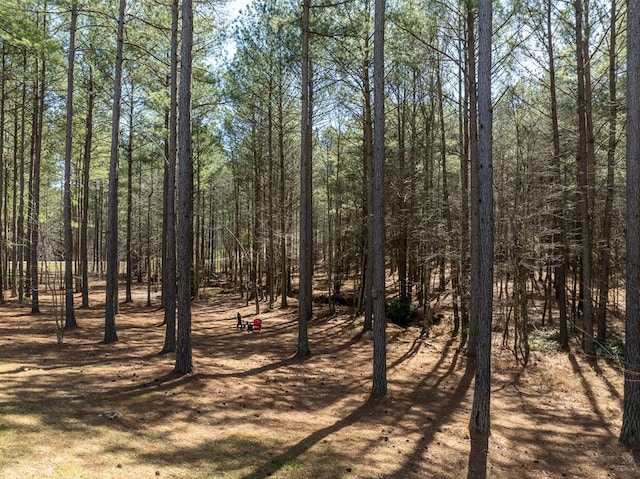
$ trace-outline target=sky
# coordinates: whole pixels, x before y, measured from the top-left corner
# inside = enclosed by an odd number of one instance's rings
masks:
[[[252,0],[232,0],[228,2],[225,8],[231,15],[233,20],[238,14],[240,10],[245,8]]]
[[[224,8],[230,15],[229,19],[229,23],[233,22],[240,12],[240,11],[245,9],[246,6],[250,4],[252,0],[231,0],[226,4]],[[227,58],[231,58],[234,54],[236,50],[236,46],[232,40],[228,40],[225,48]]]

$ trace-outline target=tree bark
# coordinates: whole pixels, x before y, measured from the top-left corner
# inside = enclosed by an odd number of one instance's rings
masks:
[[[564,208],[564,194],[557,196],[554,202],[554,227],[557,232],[554,239],[555,261],[555,281],[556,299],[559,311],[559,339],[560,347],[564,349],[568,347],[567,303],[566,290],[567,255],[565,246],[566,240],[566,223],[563,216]],[[555,182],[562,186],[562,174],[560,144],[560,134],[559,130],[555,62],[553,39],[552,17],[553,1],[547,0],[546,7],[547,52],[549,60],[549,79],[551,120],[553,153],[552,172]]]
[[[34,117],[34,132],[35,138],[33,166],[32,169],[32,205],[30,218],[31,226],[30,270],[32,305],[31,311],[33,315],[40,313],[39,296],[38,258],[39,244],[39,237],[40,225],[39,221],[40,209],[40,185],[43,121],[45,104],[44,99],[46,91],[46,58],[44,52],[42,55],[40,73],[39,92],[36,98],[36,114]],[[2,284],[0,279],[0,301],[2,298]],[[46,30],[46,18],[43,22]],[[2,184],[1,173],[0,175],[0,185]],[[0,132],[4,130],[0,126]],[[1,189],[0,191],[0,197],[2,197]]]
[[[74,303],[73,264],[73,242],[71,210],[71,170],[73,138],[73,106],[74,84],[75,54],[76,50],[75,43],[77,19],[77,1],[72,2],[69,44],[66,114],[65,158],[64,173],[64,198],[63,213],[65,248],[65,327],[69,328],[77,326],[75,315]]]
[[[25,164],[26,121],[26,107],[27,79],[26,75],[27,67],[27,55],[25,50],[23,58],[24,77],[22,84],[22,105],[20,121],[20,137],[14,140],[19,142],[19,183],[18,206],[16,223],[17,273],[16,279],[18,291],[18,303],[19,307],[24,307],[24,270],[25,248],[24,219]]]
[[[83,163],[83,187],[81,228],[80,251],[82,268],[82,308],[89,308],[89,290],[88,267],[88,220],[90,185],[90,172],[91,154],[93,135],[93,117],[95,97],[92,68],[89,65],[89,70],[87,98],[87,113],[85,131],[85,139]]]
[[[443,206],[447,232],[450,243],[450,252],[456,251],[456,241],[451,210],[451,204],[449,195],[448,176],[446,142],[446,131],[444,113],[443,97],[442,74],[442,59],[439,58],[436,74],[436,84],[438,99],[438,118],[440,133],[440,155],[442,174],[442,182]],[[455,254],[450,254],[450,270],[452,293],[452,305],[454,320],[454,329],[451,336],[455,337],[458,334],[460,326],[459,287],[459,259]]]
[[[280,266],[281,286],[281,308],[288,308],[288,281],[287,276],[288,268],[286,224],[287,226],[286,215],[286,168],[284,118],[284,113],[282,81],[280,81],[278,88],[278,109],[277,113],[278,129],[278,148],[280,176],[280,189],[279,193],[280,199],[280,248],[281,262]]]
[[[480,239],[478,235],[480,228],[478,224],[479,218],[478,208],[480,204],[479,189],[479,175],[478,114],[477,110],[478,98],[476,80],[475,31],[474,12],[473,3],[467,0],[467,45],[468,67],[469,117],[469,147],[471,170],[471,225],[470,246],[471,281],[470,313],[467,355],[473,358],[476,354],[479,307],[478,302],[479,298],[478,291],[474,291],[474,285],[479,285],[481,280],[479,275],[481,270],[479,245]]]
[[[363,332],[371,331],[373,326],[372,299],[370,293],[372,289],[372,269],[371,260],[373,237],[372,220],[370,215],[372,210],[372,194],[373,170],[373,147],[374,137],[371,98],[371,89],[369,72],[370,68],[370,60],[366,55],[364,59],[362,76],[363,84],[363,153],[363,209],[363,233],[362,240],[364,244],[363,249],[361,280],[361,293],[359,297],[358,308],[364,315]],[[366,41],[365,51],[369,50],[368,37]],[[367,9],[370,2],[367,2]]]
[[[177,256],[177,317],[178,327],[176,361],[174,371],[178,374],[187,374],[193,372],[192,355],[191,326],[191,284],[193,257],[193,165],[191,135],[191,89],[193,33],[193,9],[191,0],[183,0],[182,9],[182,37],[178,127],[178,201],[177,242],[180,246]]]
[[[601,249],[601,265],[599,285],[600,284],[597,319],[597,338],[599,343],[603,343],[606,339],[606,325],[611,257],[610,253],[611,247],[612,225],[615,179],[615,158],[617,139],[617,63],[616,59],[617,37],[617,11],[616,0],[611,0],[611,11],[609,57],[609,127],[607,159],[606,193],[603,220],[603,239]]]
[[[5,185],[5,174],[4,135],[0,133],[0,202],[4,203],[0,207],[0,305],[5,303],[4,291],[5,285],[5,277],[6,239],[6,228],[4,227],[6,220],[6,201],[4,201],[6,192]],[[0,46],[1,52],[0,93],[0,131],[4,132],[6,125],[6,52],[4,43]]]
[[[459,79],[458,90],[459,96],[462,100],[459,106],[459,116],[458,120],[459,140],[460,186],[461,190],[460,207],[461,214],[460,227],[459,272],[459,289],[461,332],[461,348],[468,340],[470,292],[469,283],[469,273],[470,263],[469,259],[470,247],[470,232],[469,227],[470,221],[469,192],[469,117],[468,113],[470,76],[469,58],[464,51],[464,21],[461,17],[460,22],[460,34],[459,61],[464,67]]]
[[[636,447],[640,446],[640,293],[640,220],[640,97],[637,93],[640,89],[640,2],[635,0],[627,2],[627,115],[626,132],[627,136],[626,159],[626,193],[627,197],[626,216],[627,257],[626,280],[625,347],[624,391],[624,400],[622,425],[619,439],[622,444]]]
[[[297,357],[307,357],[310,353],[308,337],[308,324],[312,315],[313,244],[312,161],[312,117],[311,94],[312,87],[311,74],[311,64],[309,50],[309,17],[311,5],[311,0],[303,0],[302,7],[302,73],[301,152],[300,183],[300,223],[299,288],[298,333]]]
[[[120,133],[119,129],[122,88],[122,74],[125,18],[126,0],[120,0],[117,40],[112,121],[112,126],[107,213],[106,250],[107,267],[106,282],[105,327],[104,343],[109,343],[117,341],[116,323],[115,319],[118,307],[118,189],[119,167],[119,143]]]
[[[11,232],[12,236],[11,255],[11,266],[9,274],[11,285],[11,298],[17,297],[17,290],[16,277],[18,258],[18,248],[15,246],[18,244],[16,216],[17,218],[18,192],[18,184],[19,180],[18,175],[19,142],[17,140],[19,136],[18,105],[14,106],[14,121],[13,136],[16,141],[13,142],[12,182],[12,199]]]
[[[478,272],[474,276],[479,282],[471,285],[473,293],[477,298],[477,343],[474,394],[470,423],[470,434],[472,441],[468,474],[468,479],[476,479],[486,477],[486,470],[488,450],[487,445],[490,432],[491,360],[492,311],[493,299],[493,181],[492,142],[491,70],[492,26],[492,0],[478,0],[478,35],[479,41],[478,60],[478,125],[479,129],[478,148],[478,197],[479,203],[474,209],[478,217],[474,224],[477,228],[472,234],[477,238],[479,259],[477,263]],[[473,458],[480,458],[477,462]]]
[[[131,95],[129,113],[129,126],[127,148],[127,201],[126,224],[127,231],[126,234],[126,262],[125,295],[125,302],[128,303],[132,302],[132,281],[133,277],[132,262],[132,247],[131,243],[132,237],[132,226],[133,204],[132,200],[133,188],[133,156],[134,98],[134,85],[132,81],[131,88]],[[152,272],[147,268],[147,274],[149,278]],[[140,255],[137,255],[140,262]]]
[[[269,81],[268,106],[268,278],[267,282],[269,301],[269,309],[273,308],[275,297],[275,236],[274,199],[274,159],[273,136],[273,83],[271,77]]]
[[[162,353],[167,353],[176,351],[176,255],[175,202],[175,187],[177,143],[177,112],[178,32],[179,4],[178,0],[172,0],[172,10],[170,76],[170,94],[167,171],[165,198],[165,248],[164,269],[166,277],[163,278],[165,337]]]
[[[588,132],[587,113],[586,83],[588,79],[585,74],[586,48],[583,38],[583,23],[584,15],[582,5],[582,0],[575,0],[576,32],[576,51],[578,82],[577,94],[578,120],[579,135],[577,164],[578,170],[578,177],[581,244],[581,290],[583,321],[583,349],[587,355],[595,355],[593,336],[592,267],[592,247],[591,215],[590,210],[591,196],[588,140],[590,136]]]
[[[387,391],[386,340],[385,295],[385,211],[384,206],[385,190],[384,186],[385,136],[385,128],[384,105],[385,100],[384,85],[384,35],[386,0],[375,0],[374,54],[374,140],[372,198],[372,223],[373,241],[371,245],[371,253],[372,285],[371,293],[373,316],[373,378],[372,395],[385,395]]]
[[[398,132],[398,159],[397,176],[396,213],[399,222],[395,225],[396,233],[396,247],[398,275],[400,292],[399,299],[403,303],[407,301],[407,268],[408,230],[406,210],[406,151],[406,140],[405,136],[407,109],[405,102],[406,95],[399,93],[398,104],[398,121],[397,126]]]

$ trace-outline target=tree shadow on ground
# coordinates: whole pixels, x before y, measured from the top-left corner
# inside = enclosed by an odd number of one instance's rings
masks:
[[[614,438],[617,435],[612,430],[605,415],[601,409],[601,405],[595,400],[595,396],[593,388],[590,382],[586,377],[574,354],[570,351],[567,356],[571,364],[574,373],[580,378],[580,382],[584,390],[585,395],[588,399],[591,406],[591,410],[596,414],[600,423]],[[593,361],[589,361],[593,364]]]
[[[375,414],[377,409],[382,402],[382,398],[378,396],[370,396],[366,402],[342,419],[331,425],[314,432],[283,452],[252,472],[242,476],[242,479],[256,479],[270,476],[274,474],[285,465],[292,462],[321,441],[331,435],[362,420],[366,416]]]
[[[193,338],[195,374],[175,376],[172,355],[157,356],[165,331],[155,326],[162,315],[133,307],[119,318],[121,342],[111,345],[101,345],[102,317],[93,310],[78,312],[82,327],[71,332],[61,348],[50,333],[52,317],[43,316],[37,320],[11,316],[0,328],[15,340],[0,344],[0,357],[5,364],[0,385],[0,408],[9,413],[0,425],[0,433],[19,438],[22,431],[37,436],[39,429],[99,440],[105,455],[124,455],[136,463],[185,468],[189,472],[170,473],[177,477],[238,477],[252,479],[267,477],[343,477],[352,466],[360,477],[411,479],[421,477],[460,478],[466,469],[470,442],[466,428],[474,369],[451,338],[421,342],[415,330],[390,330],[388,337],[390,394],[383,399],[370,397],[372,344],[360,336],[349,313],[312,321],[309,335],[313,355],[303,361],[293,356],[296,336],[295,311],[264,313],[266,328],[261,334],[241,332],[234,328],[236,309],[249,319],[251,306],[243,310],[233,298],[212,298],[211,304],[195,307]],[[604,375],[602,386],[579,356],[569,356],[563,372],[580,379],[568,394],[585,399],[585,406],[557,402],[552,381],[531,384],[532,370],[495,383],[492,392],[498,400],[489,463],[497,477],[516,477],[536,479],[564,469],[577,478],[605,477],[608,465],[601,457],[611,453],[607,446],[615,436],[610,411],[596,396],[606,387],[615,400],[615,388]],[[628,472],[628,478],[638,471],[628,463],[610,468],[612,473]],[[110,409],[123,413],[112,421],[99,414]],[[176,447],[174,434],[189,440]],[[33,421],[25,427],[21,413]],[[172,441],[170,453],[164,443]],[[514,369],[506,367],[503,376]]]

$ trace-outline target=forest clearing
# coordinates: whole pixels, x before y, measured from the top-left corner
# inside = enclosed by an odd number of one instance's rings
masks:
[[[98,286],[92,288],[90,308],[76,310],[79,327],[65,332],[63,345],[58,345],[48,295],[42,295],[43,313],[35,316],[11,300],[0,309],[0,478],[235,478],[465,478],[469,451],[468,423],[473,393],[473,364],[459,348],[459,338],[450,338],[451,324],[448,311],[427,339],[420,339],[420,327],[387,326],[388,395],[377,398],[370,396],[372,340],[360,337],[361,327],[350,308],[338,307],[335,315],[329,315],[327,307],[316,303],[309,329],[311,356],[303,360],[295,358],[297,306],[262,313],[263,331],[250,333],[236,329],[236,312],[251,320],[256,310],[237,294],[210,287],[193,305],[193,375],[173,375],[174,354],[160,355],[164,332],[158,296],[154,296],[154,305],[146,308],[147,287],[134,288],[134,303],[122,304],[118,320],[119,342],[104,345],[104,290]],[[618,442],[622,413],[623,378],[620,369],[602,359],[590,365],[575,340],[566,354],[532,337],[531,363],[526,369],[518,366],[510,349],[501,348],[501,334],[493,334],[492,425],[487,476],[497,478],[640,478],[640,468],[631,453]]]

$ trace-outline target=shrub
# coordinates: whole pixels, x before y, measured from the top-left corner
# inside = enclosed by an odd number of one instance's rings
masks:
[[[604,343],[596,342],[596,353],[598,357],[602,357],[608,359],[616,360],[620,362],[624,362],[625,349],[623,339],[615,335],[613,335],[609,340]]]
[[[406,328],[411,322],[415,315],[415,309],[412,303],[407,301],[402,301],[398,299],[395,299],[387,306],[386,313],[387,318],[393,323]]]

